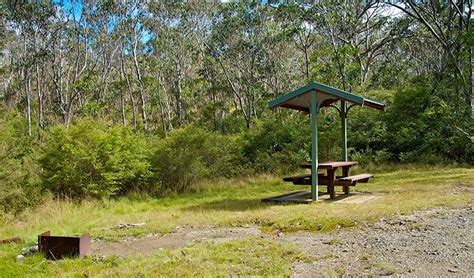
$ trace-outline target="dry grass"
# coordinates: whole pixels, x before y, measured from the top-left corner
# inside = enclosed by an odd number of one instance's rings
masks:
[[[369,204],[352,204],[323,202],[307,205],[286,205],[261,203],[262,198],[295,190],[295,186],[280,182],[280,178],[265,176],[235,180],[224,180],[216,182],[200,192],[159,199],[132,200],[128,198],[108,201],[86,201],[79,203],[68,201],[49,201],[34,210],[11,219],[5,219],[0,228],[0,237],[4,238],[17,235],[34,241],[37,234],[49,229],[55,234],[77,234],[88,232],[97,237],[117,238],[129,234],[138,235],[148,233],[168,233],[178,226],[197,227],[208,225],[231,226],[258,225],[271,230],[295,231],[300,230],[329,231],[338,226],[352,226],[358,223],[429,208],[441,206],[451,207],[462,206],[473,201],[474,195],[474,168],[430,168],[426,167],[421,169],[415,168],[378,173],[370,183],[357,185],[356,191],[383,194],[383,197]],[[121,230],[107,228],[116,227],[119,223],[137,223],[146,222],[143,227]]]
[[[79,204],[69,201],[49,201],[37,208],[14,218],[4,217],[0,230],[0,239],[17,235],[31,242],[35,242],[37,234],[50,229],[53,234],[79,234],[87,232],[93,236],[116,240],[128,235],[140,235],[150,233],[168,233],[178,226],[191,228],[209,225],[224,226],[235,226],[258,225],[265,231],[281,230],[288,232],[303,230],[328,232],[338,227],[350,227],[367,222],[435,207],[461,207],[472,203],[474,199],[474,169],[470,167],[426,167],[407,167],[376,171],[376,176],[370,183],[357,185],[356,191],[383,195],[374,202],[363,204],[355,204],[323,202],[306,205],[283,205],[261,203],[262,198],[296,190],[294,186],[282,183],[278,177],[263,176],[251,178],[218,181],[207,185],[200,192],[168,197],[161,199],[136,199],[124,198],[108,201],[85,201]],[[0,259],[10,260],[17,247],[0,247]],[[121,223],[137,223],[145,222],[145,226],[129,229],[109,229]],[[134,263],[128,262],[131,267]]]

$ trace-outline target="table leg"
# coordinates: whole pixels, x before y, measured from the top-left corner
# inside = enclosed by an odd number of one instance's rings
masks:
[[[345,166],[347,167],[342,167],[342,176],[345,177],[349,176],[349,172],[350,166]],[[343,186],[343,188],[344,194],[349,195],[350,191],[350,187],[347,185]]]
[[[349,176],[349,174],[350,166],[345,166],[343,167],[342,168],[342,176],[345,177]]]
[[[335,198],[335,188],[334,190],[335,177],[336,169],[329,169],[327,170],[328,178],[328,184],[327,189],[328,187],[328,193],[330,194],[330,198],[333,199]]]

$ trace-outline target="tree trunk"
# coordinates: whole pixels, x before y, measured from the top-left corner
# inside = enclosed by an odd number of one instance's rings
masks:
[[[304,46],[304,50],[305,66],[305,73],[306,83],[308,83],[310,79],[309,76],[309,63],[308,50],[306,46]]]
[[[120,98],[121,112],[122,126],[125,127],[126,125],[126,117],[125,108],[124,93],[122,89],[121,91]]]
[[[147,117],[145,107],[145,98],[143,89],[142,84],[142,80],[139,66],[137,56],[137,50],[138,40],[136,36],[136,31],[134,30],[135,33],[133,37],[134,37],[134,44],[132,48],[132,51],[134,62],[135,71],[137,79],[137,84],[139,91],[140,95],[141,113],[144,129],[147,130]]]
[[[123,44],[122,43],[121,54],[121,64],[120,62],[121,68],[121,72],[124,77],[124,78],[126,81],[127,86],[129,93],[130,99],[132,106],[132,118],[134,129],[135,131],[137,128],[136,108],[136,107],[132,89],[131,86],[131,84],[128,75],[126,74],[124,62],[123,48]]]
[[[179,62],[175,62],[175,69],[177,76],[176,75],[175,92],[175,106],[178,125],[179,126],[183,125],[182,112],[182,108],[181,101],[182,103],[181,97],[182,93],[181,82],[181,68]]]
[[[25,84],[26,104],[27,119],[28,127],[28,135],[31,136],[32,134],[31,115],[31,105],[30,86],[30,77],[25,65],[24,73],[25,75]]]
[[[27,47],[26,36],[25,34],[24,41],[24,53],[25,57],[24,58],[24,63],[23,67],[25,84],[26,107],[28,130],[28,135],[30,136],[32,135],[31,120],[31,108],[30,83],[30,78],[27,66]]]
[[[43,97],[41,88],[42,84],[41,85],[41,80],[38,63],[36,63],[36,79],[38,106],[38,124],[41,129],[45,128],[44,127],[43,114]]]

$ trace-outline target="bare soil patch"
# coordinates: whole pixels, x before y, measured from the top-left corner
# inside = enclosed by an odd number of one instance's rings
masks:
[[[255,227],[250,227],[246,228],[242,227],[230,228],[222,228],[209,227],[201,229],[191,230],[177,229],[175,232],[163,235],[150,235],[138,238],[136,237],[130,237],[118,242],[93,242],[92,247],[92,255],[105,256],[113,255],[120,256],[148,255],[162,248],[176,248],[183,247],[194,242],[213,241],[218,242],[246,238],[252,236],[256,236],[261,234],[260,230]]]
[[[315,260],[311,263],[296,263],[293,267],[295,277],[309,277],[335,275],[350,276],[374,276],[395,275],[420,277],[447,276],[474,277],[474,254],[473,250],[474,234],[474,207],[460,209],[435,209],[387,220],[382,218],[376,223],[349,230],[345,229],[329,234],[320,234],[301,232],[286,235],[282,233],[263,234],[258,227],[243,227],[225,228],[207,227],[199,229],[179,228],[174,232],[166,235],[153,235],[137,238],[131,237],[119,242],[93,242],[93,255],[102,256],[114,255],[125,256],[146,255],[155,252],[161,248],[176,248],[183,247],[195,242],[219,242],[258,236],[280,241],[291,242],[299,246]]]

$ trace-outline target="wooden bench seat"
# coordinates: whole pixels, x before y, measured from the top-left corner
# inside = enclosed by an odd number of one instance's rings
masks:
[[[350,191],[349,186],[355,186],[359,182],[363,183],[367,183],[370,178],[375,175],[366,173],[364,174],[354,175],[345,177],[337,176],[333,186],[343,186],[343,190],[345,194],[349,194]],[[298,176],[286,177],[282,179],[287,182],[291,182],[296,185],[311,185],[311,174],[296,175]],[[329,183],[328,177],[321,173],[318,173],[318,184],[323,186],[324,185],[328,185]]]
[[[292,182],[296,180],[299,180],[307,178],[311,178],[311,174],[301,174],[303,175],[299,175],[290,177],[284,177],[283,180],[288,182]]]
[[[373,174],[363,173],[365,174],[353,175],[354,176],[340,177],[336,179],[337,183],[350,183],[350,184],[359,182],[363,183],[367,183],[369,179],[370,178],[374,176]]]
[[[335,185],[342,185],[344,193],[347,195],[351,192],[349,186],[354,186],[358,183],[356,182],[367,183],[369,179],[375,175],[364,173],[366,174],[362,174],[344,177],[340,177],[336,179]]]
[[[283,180],[287,182],[292,182],[295,184],[301,185],[302,184],[311,184],[311,174],[304,174],[295,176],[288,177],[284,177]],[[318,178],[323,178],[325,177],[324,174],[320,173],[318,173]]]

